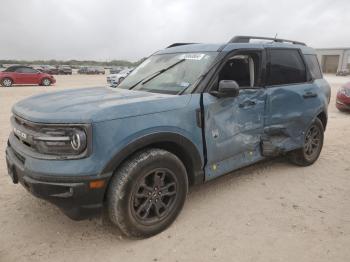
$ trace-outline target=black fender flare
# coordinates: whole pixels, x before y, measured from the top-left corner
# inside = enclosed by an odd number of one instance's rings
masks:
[[[185,166],[187,170],[190,185],[199,184],[204,182],[203,160],[196,146],[187,138],[177,133],[169,132],[163,132],[159,133],[154,133],[142,136],[130,142],[121,150],[112,157],[105,166],[101,174],[108,173],[113,174],[116,169],[127,159],[135,153],[140,150],[151,147],[164,149],[178,156]]]
[[[317,118],[319,118],[321,121],[323,125],[324,129],[325,132],[328,122],[328,113],[327,109],[321,109],[323,110],[319,110],[319,111],[313,120],[313,121]]]

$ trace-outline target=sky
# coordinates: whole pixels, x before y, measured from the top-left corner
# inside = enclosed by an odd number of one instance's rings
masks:
[[[115,59],[122,59],[135,61],[167,46],[176,42],[191,42],[224,43],[235,35],[249,35],[274,37],[277,33],[280,38],[291,39],[304,42],[315,48],[330,47],[350,47],[350,0],[344,0],[249,0],[178,0],[67,0],[0,0],[0,59],[55,59],[66,60],[70,59],[108,61]]]

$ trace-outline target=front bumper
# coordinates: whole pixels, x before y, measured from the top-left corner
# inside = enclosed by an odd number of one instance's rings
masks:
[[[336,107],[341,110],[345,110],[350,111],[350,98],[343,99],[345,98],[341,97],[337,97],[336,102]]]
[[[82,220],[99,214],[102,209],[104,196],[108,182],[108,177],[95,176],[83,177],[72,176],[62,177],[43,176],[43,174],[39,174],[28,169],[25,165],[26,157],[15,151],[8,142],[8,146],[6,150],[6,158],[8,173],[12,179],[13,183],[21,183],[30,193],[39,198],[44,199],[52,203],[58,207],[70,218],[76,220]],[[100,180],[105,180],[104,187],[91,189],[89,186],[90,182],[97,179]],[[61,162],[64,166],[64,161]]]

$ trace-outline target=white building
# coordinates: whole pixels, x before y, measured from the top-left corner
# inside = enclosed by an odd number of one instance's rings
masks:
[[[350,47],[348,48],[326,48],[316,49],[316,52],[323,72],[326,73],[335,73],[340,70],[349,69],[350,69]]]

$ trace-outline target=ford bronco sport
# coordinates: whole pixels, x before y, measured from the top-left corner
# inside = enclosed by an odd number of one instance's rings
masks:
[[[82,219],[99,213],[105,205],[111,220],[127,236],[139,238],[152,236],[167,228],[176,218],[184,204],[189,186],[205,182],[240,168],[270,157],[285,155],[294,163],[301,166],[312,165],[318,158],[322,148],[327,121],[327,109],[330,98],[330,87],[323,78],[314,50],[301,42],[270,38],[240,36],[235,37],[225,44],[174,44],[152,55],[140,65],[115,89],[102,87],[70,90],[34,96],[14,104],[12,121],[13,130],[9,137],[6,153],[8,172],[14,183],[20,183],[34,195],[52,202],[72,219]]]

